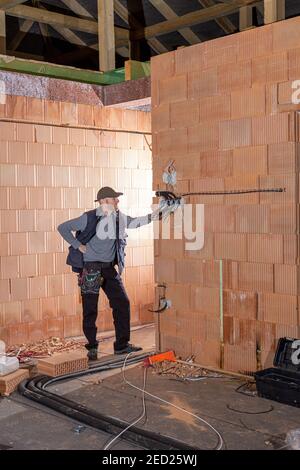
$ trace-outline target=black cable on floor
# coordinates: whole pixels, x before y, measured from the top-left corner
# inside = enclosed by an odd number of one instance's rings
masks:
[[[230,407],[230,405],[228,404],[226,404],[227,409],[229,409],[231,411],[237,412],[237,413],[253,415],[264,414],[268,413],[274,410],[274,407],[271,405],[269,409],[267,410],[256,412],[251,412],[242,410],[238,410],[234,408]]]

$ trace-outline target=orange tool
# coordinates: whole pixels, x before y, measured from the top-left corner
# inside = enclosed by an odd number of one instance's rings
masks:
[[[144,361],[144,366],[147,367],[159,362],[168,361],[176,362],[176,358],[174,352],[172,351],[169,351],[162,353],[147,357]]]

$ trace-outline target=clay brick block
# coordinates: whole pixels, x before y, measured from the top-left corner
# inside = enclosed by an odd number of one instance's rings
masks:
[[[188,128],[188,153],[196,153],[197,151],[201,151],[213,149],[217,149],[219,140],[219,131],[217,123],[203,123],[199,125]]]
[[[63,318],[61,318],[51,317],[46,320],[47,334],[48,338],[50,336],[62,337],[63,333]]]
[[[16,171],[17,181],[17,185],[20,186],[35,186],[36,177],[35,176],[35,170],[34,166],[24,165],[20,165],[22,164],[16,166],[17,172]]]
[[[281,50],[291,49],[299,46],[299,42],[300,36],[300,25],[299,18],[297,17],[293,18],[273,24],[273,47],[274,51]]]
[[[188,99],[193,100],[197,100],[200,98],[215,95],[217,92],[217,68],[213,68],[205,70],[190,72],[188,74]]]
[[[167,76],[171,76],[174,75],[175,71],[175,52],[169,52],[168,54],[164,54],[164,56],[163,57],[159,55],[155,56],[151,58],[151,79],[154,80],[158,80]]]
[[[61,165],[62,161],[62,146],[58,144],[45,144],[45,161],[47,165]]]
[[[283,143],[270,144],[268,147],[268,174],[273,175],[292,174],[299,171],[299,164],[298,157],[300,148],[298,143],[290,142],[281,142]]]
[[[42,122],[44,119],[44,105],[43,100],[37,98],[27,97],[26,100],[26,118],[29,120]]]
[[[37,298],[35,299],[25,300],[21,302],[21,321],[24,322],[36,322],[41,321],[41,314],[39,306],[40,304],[38,299]],[[31,326],[31,331],[32,329],[32,324]]]
[[[47,188],[45,189],[46,207],[48,209],[62,209],[63,207],[63,191],[65,191],[65,188],[64,190],[60,188]]]
[[[291,104],[292,102],[293,94],[295,91],[292,86],[293,85],[293,81],[287,81],[285,82],[279,83],[277,87],[277,103],[281,105],[286,104]]]
[[[29,378],[29,371],[24,369],[20,369],[10,374],[3,376],[0,377],[0,394],[4,396],[8,396],[15,391],[20,383],[28,378]]]
[[[100,142],[100,146],[106,147],[116,147],[116,132],[106,131],[102,131],[99,135]],[[99,143],[95,145],[95,137],[94,139],[90,139],[92,144],[98,147]],[[86,137],[87,141],[87,145],[89,145],[88,136],[88,131]]]
[[[275,291],[275,293],[282,294],[299,295],[300,291],[300,285],[299,283],[300,279],[300,275],[299,266],[285,265],[278,265],[278,264],[274,266]]]
[[[212,151],[206,151],[200,153],[200,171],[198,172],[197,165],[194,169],[193,172],[191,171],[191,177],[198,176],[198,173],[203,176],[212,177],[221,177],[230,176],[232,173],[232,151],[224,151],[214,150]],[[193,163],[194,163],[190,155],[188,159],[184,159],[183,162],[184,166],[190,162],[191,169],[192,171]]]
[[[261,206],[257,205],[252,205],[247,205],[236,206],[235,214],[236,222],[236,232],[241,233],[266,233],[270,231],[270,210],[268,206],[264,205]]]
[[[182,101],[170,104],[170,127],[175,128],[182,127],[186,127],[196,125],[199,121],[199,103],[193,100],[189,101]],[[155,120],[155,115],[152,119]]]
[[[45,100],[44,102],[44,106],[45,122],[54,123],[58,124],[59,122],[60,124],[60,118],[61,102],[59,101],[55,101]]]
[[[58,302],[57,297],[48,297],[46,298],[41,298],[40,301],[40,308],[43,320],[48,320],[52,318],[56,318],[57,316]],[[46,325],[46,330],[48,327],[48,325]]]
[[[244,60],[249,58],[249,57],[253,58],[261,56],[269,56],[272,52],[272,33],[273,35],[272,25],[268,25],[258,29],[254,28],[243,32],[238,36],[238,60]]]
[[[254,291],[273,292],[273,279],[274,281],[273,272],[273,265],[264,263],[246,263],[242,262],[244,263],[239,263],[238,270],[238,286],[239,290]]]
[[[282,234],[280,233],[290,234],[295,233],[297,229],[297,204],[278,204],[276,205],[270,205],[270,232],[274,234]]]
[[[200,287],[195,286],[191,285],[191,303],[193,311],[200,311],[200,312],[212,315],[219,315],[219,304],[220,300],[219,297],[220,293],[218,288]]]
[[[17,184],[16,179],[17,165],[9,164],[2,164],[1,166],[0,179],[0,186],[6,186],[4,187],[11,186],[16,186]]]
[[[299,263],[299,254],[298,256],[300,246],[299,243],[299,236],[297,235],[293,235],[285,234],[283,235],[284,243],[284,264],[295,264]]]
[[[47,280],[46,276],[39,276],[37,277],[33,277],[29,279],[29,298],[32,299],[36,299],[44,297],[48,296],[47,295]]]
[[[215,258],[220,259],[242,260],[247,261],[247,239],[245,234],[223,233],[216,233],[214,238],[215,242],[214,250]]]
[[[28,279],[26,278],[22,278],[18,279],[12,279],[11,282],[11,300],[14,301],[24,300],[29,298],[28,283]]]
[[[55,253],[40,253],[37,255],[38,269],[38,275],[41,276],[47,275],[54,274],[55,270],[54,264],[55,254]]]
[[[260,57],[252,60],[252,83],[255,84],[259,83],[264,84],[270,82],[283,82],[288,80],[288,54],[285,50],[284,52],[276,54],[266,57]]]
[[[45,233],[43,232],[29,232],[28,235],[28,253],[31,254],[45,252]]]
[[[219,143],[221,149],[229,149],[238,147],[249,146],[252,144],[252,134],[251,136],[252,128],[251,119],[247,118],[243,119],[227,121],[220,122],[220,138]]]
[[[283,113],[281,114],[273,115],[262,117],[254,117],[252,120],[252,137],[253,145],[261,145],[271,143],[287,142],[287,141],[291,140],[290,127],[290,117],[289,113]]]
[[[16,124],[16,136],[17,140],[24,143],[29,142],[34,142],[35,140],[35,128],[33,124],[24,124],[18,123],[20,124]]]
[[[257,370],[256,352],[255,348],[243,348],[242,346],[225,344],[224,351],[224,370],[236,372],[246,374],[251,374]]]
[[[34,253],[33,255],[24,255],[20,256],[20,273],[21,277],[27,277],[36,276],[37,274],[37,257]]]
[[[159,84],[159,104],[168,103],[179,101],[185,101],[187,98],[187,74],[183,74],[168,78],[162,79]]]
[[[37,143],[52,143],[52,128],[53,127],[49,126],[36,125],[34,128],[34,132],[35,140]]]
[[[299,48],[289,50],[288,53],[288,79],[293,80],[298,80],[300,75],[300,48],[298,47]]]
[[[190,260],[185,259],[181,260],[176,260],[176,282],[181,283],[187,283],[200,285],[203,284],[203,264],[202,260]]]
[[[18,211],[18,230],[21,232],[34,231],[35,229],[35,211],[33,210],[20,210],[22,211]]]
[[[235,64],[226,64],[218,69],[218,92],[223,93],[230,92],[236,89],[246,88],[251,86],[251,61],[247,60],[248,61],[239,62]]]
[[[244,90],[239,90],[232,92],[231,97],[231,115],[232,119],[237,119],[260,115],[264,115],[266,111],[266,95],[264,86],[256,86],[252,88]],[[227,119],[231,116],[227,116],[223,119]]]
[[[74,124],[78,124],[78,107],[77,103],[63,102],[61,102],[61,120],[62,124],[66,124],[69,125]],[[92,107],[91,109],[90,113],[91,111],[92,113]]]
[[[170,284],[172,285],[168,285],[166,292],[166,297],[172,301],[172,304],[173,308],[178,309],[183,309],[188,312],[191,308],[191,304],[190,291],[191,288],[189,284]]]
[[[45,338],[47,334],[45,327],[45,321],[33,321],[35,322],[31,322],[28,324],[29,332],[29,338],[30,342],[35,342]]]
[[[7,234],[0,234],[0,256],[8,256],[9,252],[9,235]]]
[[[170,106],[169,102],[153,108],[152,111],[152,126],[153,132],[159,132],[170,129]]]
[[[6,211],[1,211],[0,215],[1,223],[1,232],[3,233],[16,232],[18,229],[18,212],[15,210],[4,210]]]
[[[206,287],[220,287],[220,271],[221,265],[219,260],[205,260],[205,258],[202,262],[203,276],[203,285]],[[230,288],[232,284],[232,262],[222,261],[223,288]]]
[[[199,178],[191,180],[190,185],[190,192],[224,191],[224,179],[220,178]],[[224,199],[224,195],[219,195],[213,196],[209,195],[203,196],[195,196],[194,201],[192,197],[189,198],[190,202],[194,202],[198,204],[202,203],[203,204],[222,204]]]
[[[26,118],[26,97],[23,96],[19,96],[7,95],[6,100],[6,116],[12,118],[25,120]]]
[[[145,135],[131,132],[129,134],[129,149],[144,150],[145,146]]]
[[[39,187],[52,187],[53,185],[53,167],[51,166],[45,166],[37,165],[36,168],[36,186]]]
[[[9,237],[10,239],[10,254],[13,255],[20,255],[27,254],[28,252],[27,237],[27,233],[10,233]]]
[[[138,130],[137,127],[137,111],[135,110],[124,109],[122,115],[123,113],[122,125],[123,129],[131,131],[135,131]]]
[[[192,341],[192,351],[195,356],[195,361],[200,364],[206,366],[211,366],[219,368],[220,366],[220,346],[219,341],[214,340],[198,341]]]
[[[53,133],[53,143],[56,144],[61,144],[65,145],[69,144],[69,129],[65,127],[53,127],[52,131]]]
[[[78,124],[84,126],[93,126],[94,124],[93,107],[89,105],[78,103],[77,107],[78,109]]]
[[[273,263],[283,263],[283,239],[282,235],[272,234],[248,234],[248,259],[250,262]]]
[[[18,256],[2,256],[1,259],[1,278],[3,279],[16,278],[18,277],[19,265],[19,260]]]
[[[19,324],[21,320],[21,302],[19,301],[11,301],[3,304],[4,322],[5,325],[12,325]]]
[[[261,320],[274,323],[292,325],[297,325],[298,323],[297,296],[279,294],[271,293],[259,293],[258,298],[258,318]]]
[[[266,114],[277,114],[279,105],[278,100],[278,84],[276,83],[274,84],[267,84],[266,87]]]
[[[28,205],[29,209],[41,209],[45,208],[46,199],[45,198],[45,189],[43,188],[28,188]]]
[[[140,111],[139,113],[138,111],[138,129],[143,132],[147,132],[151,133],[152,128],[151,125],[151,113],[147,112]],[[110,119],[112,127],[120,127],[118,126],[113,126],[114,120],[112,120],[116,113],[122,111],[115,108],[111,108],[110,110],[111,112]]]
[[[0,280],[0,302],[9,302],[10,298],[10,287],[9,280],[7,279],[3,280]]]
[[[76,314],[76,307],[77,295],[72,294],[70,295],[59,296],[58,299],[58,315],[61,316],[67,316],[67,315],[71,316]]]
[[[233,206],[213,205],[207,205],[205,208],[205,220],[204,222],[205,232],[235,232],[235,217],[234,210]]]
[[[258,301],[256,292],[225,290],[223,293],[223,303],[224,315],[230,315],[234,317],[248,319],[257,319],[257,307]]]
[[[77,167],[70,167],[70,183],[71,187],[79,188],[80,187],[85,187],[86,185],[86,175],[85,168]]]
[[[199,118],[200,122],[205,121],[219,121],[227,119],[230,119],[230,108],[231,104],[230,95],[223,95],[219,96],[213,96],[201,99],[200,98],[199,114]]]
[[[22,142],[8,142],[8,162],[11,163],[17,163],[26,164],[27,160],[27,148],[26,143]]]
[[[64,251],[64,248],[66,244],[60,234],[56,231],[55,232],[51,231],[53,232],[46,232],[46,252],[60,252]]]
[[[26,209],[28,200],[27,193],[27,188],[12,188],[6,189],[3,188],[0,194],[2,198],[2,192],[3,194],[3,199],[1,199],[2,204],[3,202],[3,207],[0,208],[3,209]],[[7,205],[7,200],[4,199],[8,197],[8,203]]]
[[[86,353],[83,351],[72,351],[70,352],[57,354],[50,357],[46,359],[39,359],[38,361],[37,368],[39,373],[47,375],[54,377],[88,369],[88,359]]]
[[[32,164],[43,165],[45,164],[45,147],[43,143],[28,143],[28,155],[27,160],[28,164]]]
[[[204,68],[205,62],[205,54],[206,52],[204,44],[195,44],[187,48],[180,48],[175,51],[175,74],[181,74],[187,72],[185,71],[198,70]]]
[[[80,316],[78,315],[69,315],[64,317],[64,337],[68,338],[69,337],[79,336],[82,335],[82,320]]]
[[[158,152],[171,157],[181,156],[187,153],[187,141],[188,143],[187,129],[183,128],[179,129],[161,132],[157,134],[158,142]],[[198,140],[196,131],[195,133],[195,139]],[[189,146],[190,144],[190,136],[189,134]]]
[[[0,141],[14,141],[16,138],[16,124],[8,122],[1,122],[0,127]]]
[[[8,150],[9,142],[3,142],[1,143],[0,152],[0,163],[7,163],[9,162],[8,157]]]
[[[298,184],[296,175],[281,175],[279,176],[259,176],[260,184],[260,188],[263,189],[284,188],[286,192],[270,192],[260,193],[260,204],[284,204],[295,203],[299,202],[299,195],[297,189]]]

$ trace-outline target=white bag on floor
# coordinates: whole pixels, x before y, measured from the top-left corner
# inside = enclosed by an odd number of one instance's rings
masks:
[[[8,375],[9,374],[19,369],[19,362],[17,358],[18,357],[12,357],[6,356],[5,349],[5,343],[2,341],[0,341],[0,376]]]

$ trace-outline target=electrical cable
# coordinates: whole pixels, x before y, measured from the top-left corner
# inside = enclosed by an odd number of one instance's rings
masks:
[[[154,398],[187,414],[193,417],[207,425],[216,434],[218,438],[218,444],[215,449],[210,449],[213,450],[221,450],[223,446],[224,442],[222,437],[220,433],[207,421],[195,414],[187,410],[157,396],[138,387],[130,382],[126,379],[125,372],[126,363],[128,356],[133,353],[129,353],[126,357],[124,361],[124,364],[122,369],[123,379],[126,384],[136,389],[137,390],[141,391],[145,394]]]
[[[130,428],[135,425],[143,419],[146,414],[145,395],[146,381],[147,369],[145,366],[144,371],[144,378],[143,383],[142,396],[143,410],[141,416],[134,421],[110,441],[104,448],[104,450],[108,450],[111,445],[120,437]],[[130,353],[126,356],[125,361],[126,359],[131,353]]]
[[[255,189],[236,190],[222,191],[215,191],[197,192],[193,192],[182,194],[181,197],[187,196],[202,195],[229,195],[242,194],[255,193],[276,192],[285,192],[285,188],[276,188],[264,189],[260,189]]]
[[[274,408],[271,404],[270,409],[257,412],[251,412],[242,410],[238,410],[234,408],[230,407],[230,405],[228,404],[226,404],[227,409],[230,409],[228,410],[233,411],[239,413],[252,415],[265,414],[273,411],[274,409]]]

